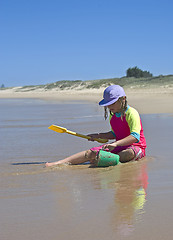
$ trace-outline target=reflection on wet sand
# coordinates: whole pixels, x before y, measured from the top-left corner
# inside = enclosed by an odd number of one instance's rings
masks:
[[[54,187],[53,191],[56,197],[55,203],[55,214],[61,216],[60,225],[68,227],[69,231],[73,232],[75,237],[77,233],[81,238],[87,230],[89,225],[91,235],[96,234],[97,238],[109,235],[111,240],[113,235],[118,236],[129,236],[135,227],[136,221],[142,220],[145,210],[144,210],[146,199],[146,191],[148,183],[147,166],[147,159],[144,159],[138,162],[133,162],[119,165],[115,167],[101,168],[88,168],[88,166],[65,166],[59,169],[60,168],[53,169],[58,174],[62,174],[62,168],[63,170],[63,175],[61,175],[61,182],[54,183]],[[74,231],[77,225],[80,225],[80,229]],[[102,224],[105,227],[102,229]],[[89,236],[87,232],[88,240]]]
[[[139,220],[144,212],[144,207],[146,200],[146,191],[148,183],[147,166],[146,160],[144,158],[142,161],[136,162],[131,163],[123,164],[113,168],[104,175],[100,174],[100,188],[107,189],[105,188],[110,188],[115,190],[114,197],[114,201],[112,205],[109,210],[112,214],[111,215],[111,225],[114,231],[118,232],[122,235],[128,235],[133,230],[133,226],[135,222],[135,219]]]

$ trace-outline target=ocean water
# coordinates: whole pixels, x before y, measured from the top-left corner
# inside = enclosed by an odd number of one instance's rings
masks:
[[[51,124],[55,124],[76,132],[84,134],[109,130],[109,122],[104,120],[103,109],[95,103],[73,101],[67,102],[48,101],[32,99],[0,99],[0,214],[0,231],[2,240],[21,239],[29,240],[80,239],[134,239],[172,239],[172,218],[173,212],[172,208],[173,186],[173,153],[172,142],[173,114],[147,114],[141,116],[147,143],[147,156],[143,160],[106,168],[91,168],[87,165],[73,166],[62,166],[51,168],[44,168],[45,162],[57,161],[72,154],[99,144],[63,133],[56,133],[48,129]]]

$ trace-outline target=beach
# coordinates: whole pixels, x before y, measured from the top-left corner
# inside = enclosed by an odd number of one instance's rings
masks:
[[[147,87],[126,87],[124,88],[127,95],[128,103],[136,108],[141,114],[168,113],[173,113],[173,108],[172,104],[173,98],[173,89],[172,84],[170,88],[168,85],[159,86],[157,85],[153,86]],[[56,89],[48,90],[40,89],[32,91],[29,90],[25,91],[20,90],[20,86],[15,88],[2,90],[0,92],[0,98],[32,98],[50,100],[66,101],[77,100],[89,101],[97,103],[101,100],[103,96],[103,92],[105,88],[93,89],[84,89],[80,90],[76,89],[62,90]]]
[[[173,165],[172,158],[173,154],[172,145],[173,113],[172,101],[173,97],[172,89],[163,88],[144,89],[126,89],[129,104],[137,108],[140,112],[147,144],[147,156],[138,162],[132,162],[108,168],[91,168],[87,165],[71,166],[61,166],[49,168],[45,168],[45,163],[62,159],[72,154],[98,145],[98,143],[89,141],[66,134],[59,134],[47,129],[52,123],[65,127],[70,130],[84,134],[101,131],[106,131],[110,129],[109,122],[104,120],[104,111],[97,103],[102,99],[103,89],[87,90],[41,91],[17,92],[12,89],[0,90],[0,126],[1,132],[0,139],[1,143],[0,160],[0,213],[0,233],[3,240],[36,240],[75,239],[94,240],[115,239],[130,240],[147,239],[172,240],[172,229]]]

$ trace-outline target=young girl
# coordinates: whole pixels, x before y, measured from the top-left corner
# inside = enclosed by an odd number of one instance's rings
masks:
[[[89,140],[93,141],[94,138],[99,138],[111,140],[115,140],[111,143],[108,143],[104,145],[97,147],[92,148],[88,150],[78,153],[59,161],[50,163],[46,163],[46,166],[51,166],[61,164],[80,164],[89,161],[92,165],[95,161],[95,159],[100,149],[106,150],[119,155],[120,157],[120,162],[124,163],[133,160],[138,160],[145,156],[146,141],[144,136],[143,129],[140,117],[137,111],[133,108],[127,105],[126,95],[123,88],[118,85],[111,85],[105,89],[103,96],[103,100],[99,102],[99,106],[104,106],[105,110],[105,120],[108,116],[107,109],[109,109],[109,119],[111,127],[111,131],[103,133],[88,134],[92,138]]]

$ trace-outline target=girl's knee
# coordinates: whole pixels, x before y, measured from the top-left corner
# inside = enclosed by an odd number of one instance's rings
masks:
[[[95,152],[91,150],[87,150],[85,153],[85,158],[90,161],[90,160],[94,160],[96,156],[96,152]]]
[[[123,163],[128,162],[134,159],[135,155],[134,151],[131,149],[128,149],[124,150],[117,154],[120,156],[120,162]]]

